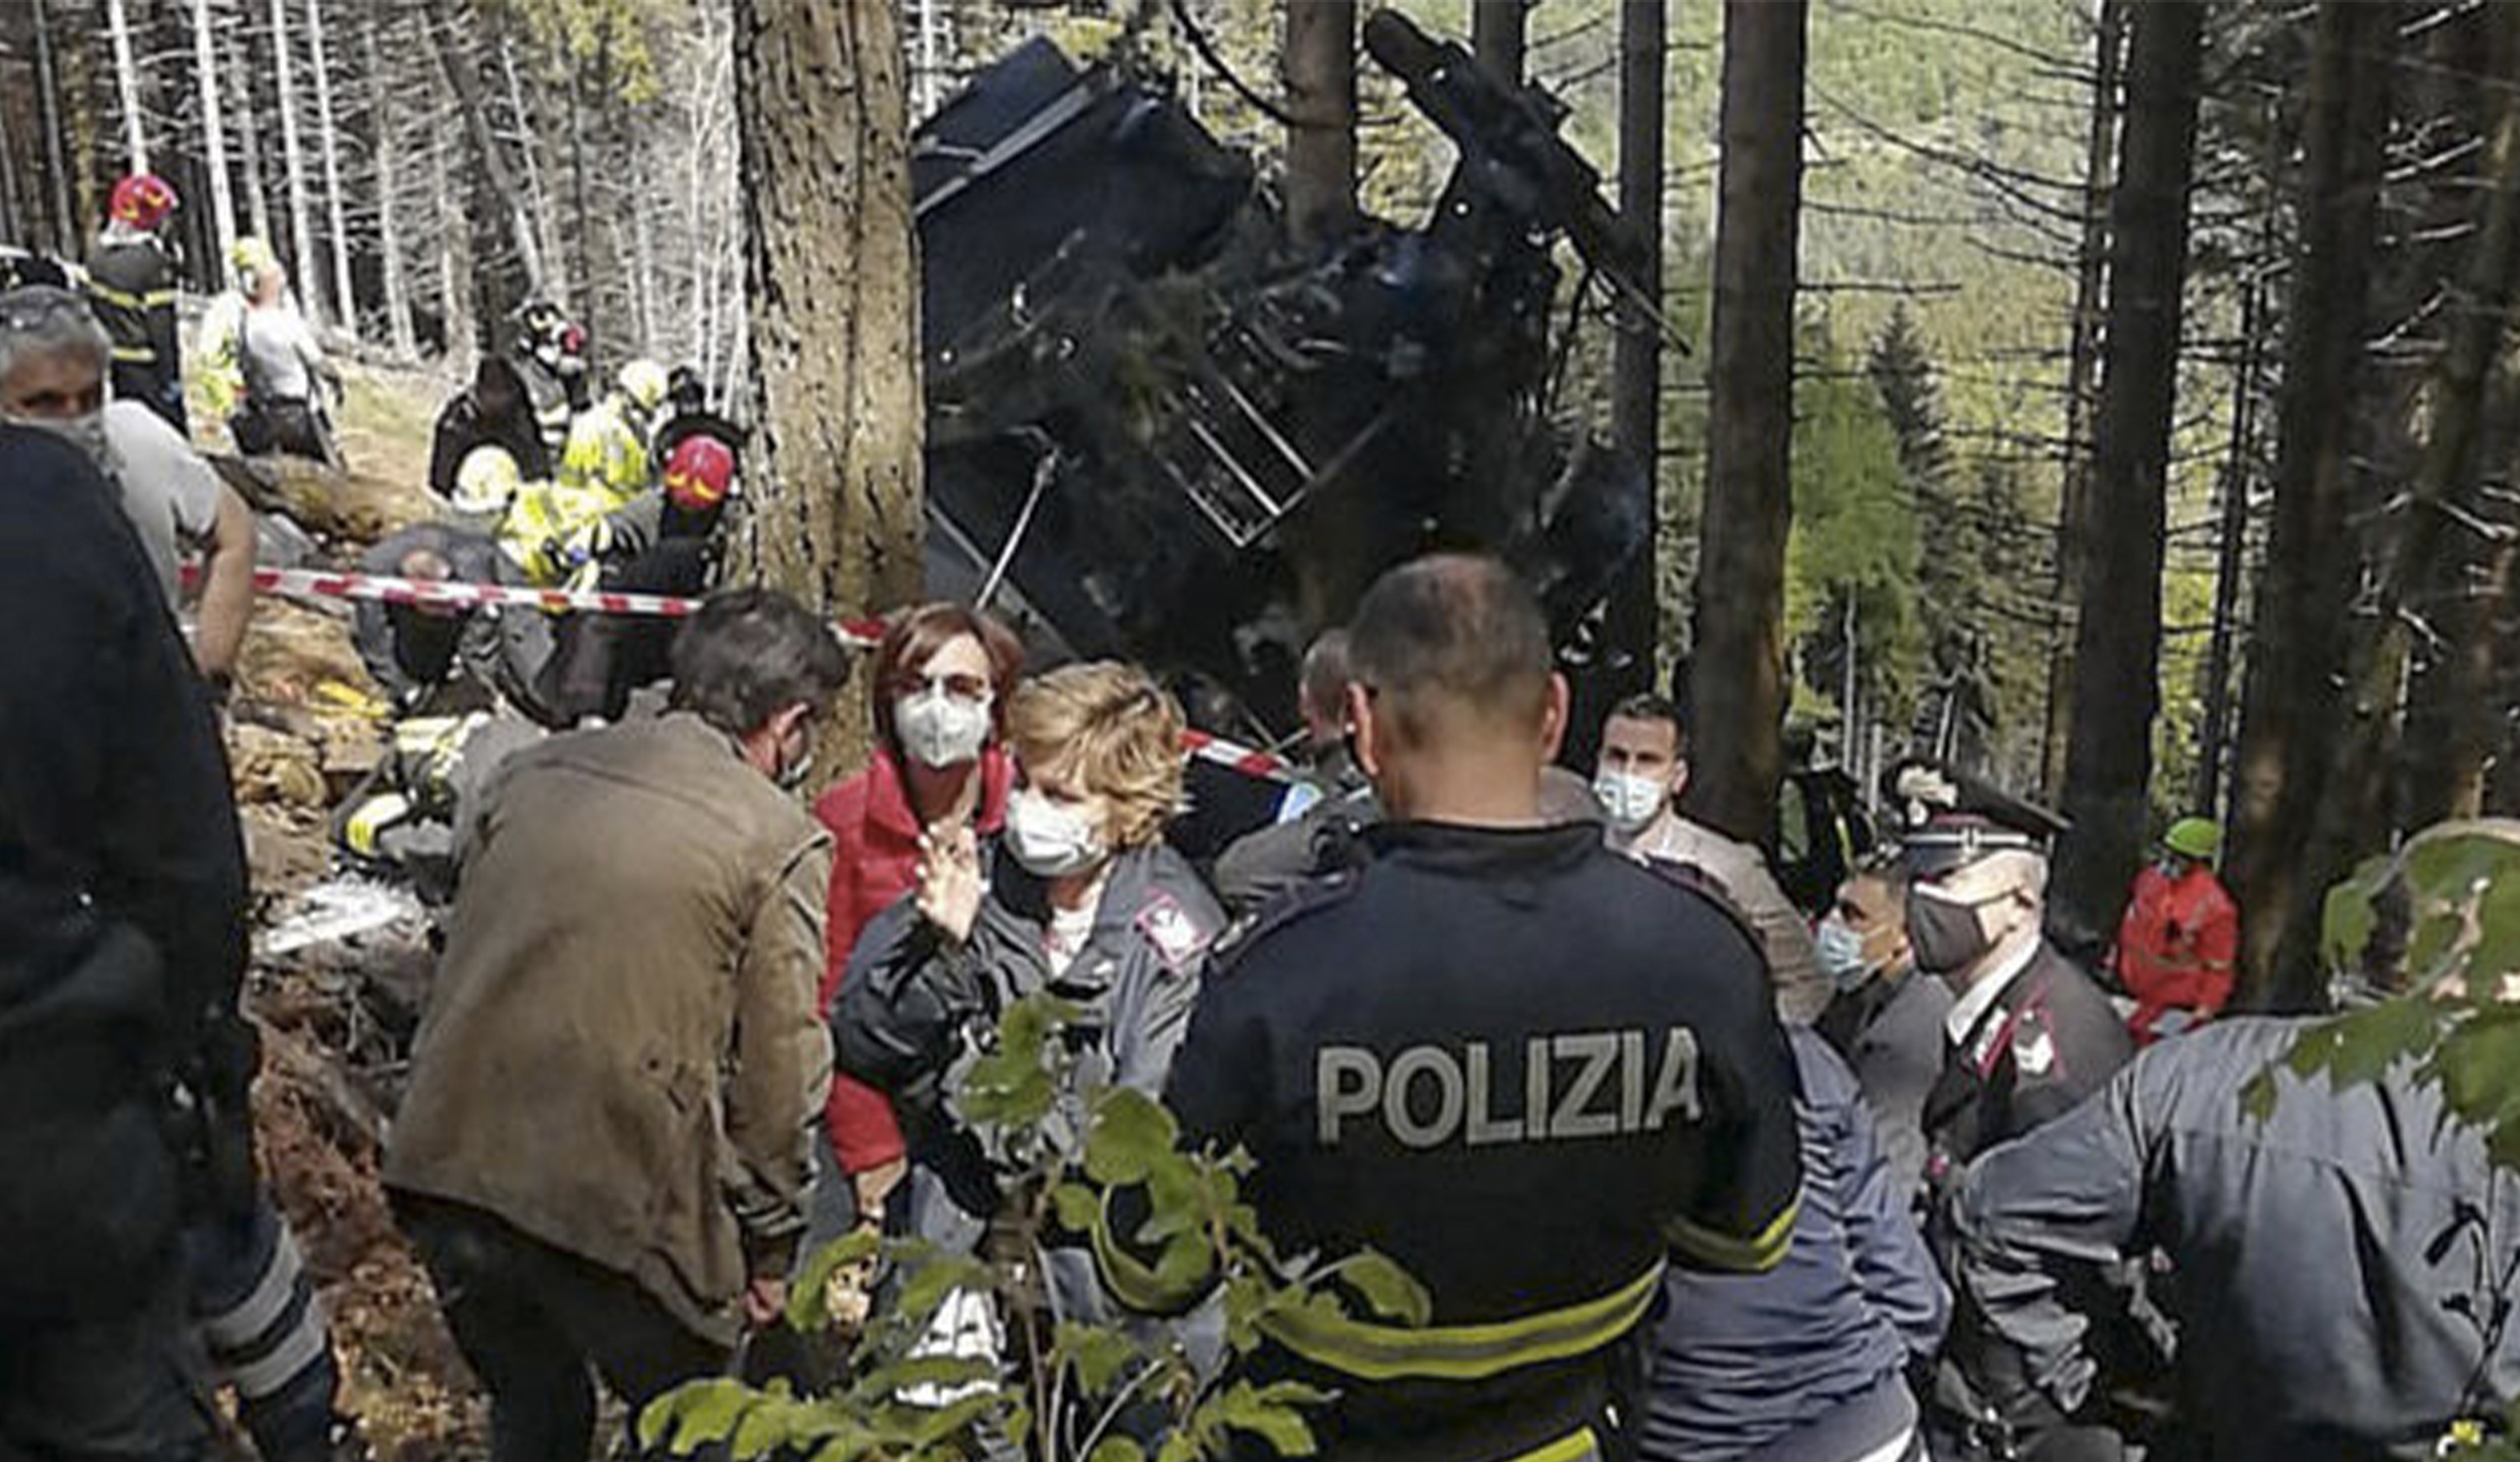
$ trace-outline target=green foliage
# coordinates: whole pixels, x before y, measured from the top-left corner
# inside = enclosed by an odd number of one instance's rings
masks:
[[[1328,1264],[1275,1252],[1241,1191],[1253,1168],[1245,1155],[1184,1151],[1176,1119],[1157,1101],[1127,1087],[1082,1088],[1060,1033],[1074,1008],[1039,994],[1009,1007],[988,1049],[965,1067],[951,1103],[1000,1162],[1007,1203],[984,1257],[945,1252],[922,1242],[855,1234],[815,1255],[800,1275],[788,1319],[809,1335],[831,1329],[835,1278],[873,1261],[887,1275],[881,1306],[855,1338],[845,1378],[827,1395],[798,1396],[783,1382],[762,1390],[719,1378],[683,1387],[652,1403],[636,1421],[641,1443],[680,1456],[720,1446],[737,1462],[779,1456],[830,1462],[960,1462],[1009,1440],[1042,1462],[1191,1462],[1222,1455],[1237,1433],[1258,1439],[1281,1457],[1314,1456],[1320,1448],[1307,1416],[1332,1398],[1291,1382],[1264,1386],[1201,1371],[1158,1327],[1091,1324],[1052,1314],[1040,1285],[1049,1250],[1088,1240],[1126,1248],[1164,1292],[1189,1300],[1213,1290],[1223,1312],[1230,1355],[1246,1355],[1260,1345],[1273,1317],[1300,1307],[1410,1326],[1426,1324],[1432,1304],[1424,1289],[1388,1257],[1367,1251]],[[923,1343],[931,1320],[956,1294],[985,1295],[1007,1322],[1009,1363],[930,1353]],[[1143,1196],[1143,1215],[1127,1233],[1112,1228],[1119,1195]],[[1122,1422],[1135,1434],[1161,1438],[1151,1458]]]
[[[2283,1065],[2301,1080],[2322,1075],[2339,1087],[2367,1082],[2407,1063],[2417,1079],[2438,1087],[2450,1112],[2485,1134],[2491,1158],[2499,1165],[2520,1170],[2520,1007],[2506,998],[2520,973],[2520,844],[2490,825],[2452,822],[2428,830],[2392,856],[2370,859],[2328,893],[2323,910],[2322,955],[2330,970],[2403,993],[2316,1027],[2298,1041]],[[2251,1113],[2264,1118],[2278,1098],[2272,1072],[2254,1082],[2244,1098]]]

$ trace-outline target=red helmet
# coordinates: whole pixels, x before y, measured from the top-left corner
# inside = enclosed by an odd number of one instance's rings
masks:
[[[156,229],[177,207],[178,200],[172,186],[155,174],[135,174],[120,179],[111,192],[110,212],[112,218],[144,231]]]
[[[715,437],[703,434],[691,436],[675,446],[669,456],[663,479],[668,499],[676,506],[691,512],[704,512],[723,503],[731,489],[736,470],[735,455],[728,445]]]

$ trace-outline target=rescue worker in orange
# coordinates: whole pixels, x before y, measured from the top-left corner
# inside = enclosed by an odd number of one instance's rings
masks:
[[[2222,842],[2220,827],[2208,819],[2188,816],[2173,824],[2164,837],[2161,857],[2138,873],[2118,936],[2114,969],[2123,987],[2138,1004],[2128,1023],[2138,1043],[2145,1044],[2215,1018],[2231,997],[2239,939],[2239,909],[2212,869]]]

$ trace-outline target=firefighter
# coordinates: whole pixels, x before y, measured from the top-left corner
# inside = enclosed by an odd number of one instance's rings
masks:
[[[112,190],[108,222],[88,260],[88,294],[112,342],[112,386],[115,398],[143,401],[180,432],[188,432],[177,332],[177,292],[181,263],[177,246],[162,230],[179,204],[172,186],[154,174],[135,174],[120,179]]]
[[[208,305],[196,334],[193,354],[213,417],[224,420],[234,414],[243,403],[246,387],[243,365],[244,331],[258,278],[265,269],[277,267],[277,260],[268,244],[256,235],[241,236],[229,251],[230,284]]]
[[[1310,885],[1273,906],[1204,985],[1166,1093],[1188,1140],[1257,1159],[1245,1195],[1280,1252],[1346,1255],[1370,1246],[1394,1258],[1431,1292],[1431,1323],[1408,1329],[1308,1309],[1261,1319],[1266,1345],[1244,1363],[1248,1380],[1300,1379],[1339,1393],[1313,1421],[1325,1455],[1351,1458],[1579,1460],[1621,1454],[1641,1398],[1641,1353],[1634,1342],[1672,1262],[1727,1271],[1766,1271],[1785,1253],[1799,1191],[1792,1057],[1772,1010],[1756,945],[1725,908],[1610,851],[1596,825],[1547,821],[1540,788],[1565,726],[1568,698],[1536,599],[1496,560],[1439,555],[1393,570],[1367,596],[1351,625],[1348,710],[1359,759],[1392,819],[1368,835],[1374,854],[1360,871]],[[1137,1250],[1125,1201],[1096,1238],[1114,1294],[1143,1310],[1190,1304],[1197,1288],[1163,1285]]]
[[[2114,968],[2124,990],[2138,1002],[2129,1024],[2138,1043],[2146,1044],[2216,1017],[2232,994],[2239,938],[2238,907],[2213,870],[2222,835],[2217,824],[2196,816],[2176,821],[2164,836],[2160,857],[2138,874],[2119,932]]]
[[[571,324],[557,304],[539,297],[521,305],[511,319],[512,337],[509,359],[523,387],[549,461],[559,462],[568,436],[572,418],[581,407],[584,376],[583,331]]]
[[[565,487],[600,493],[611,500],[606,512],[618,511],[654,484],[655,467],[651,450],[652,435],[667,397],[668,378],[665,369],[651,359],[633,359],[618,371],[612,390],[569,425],[555,480]]]

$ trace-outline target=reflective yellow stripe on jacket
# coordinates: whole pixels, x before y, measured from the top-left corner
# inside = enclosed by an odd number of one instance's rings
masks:
[[[119,308],[141,311],[173,306],[177,301],[178,296],[174,289],[166,289],[136,295],[90,281],[89,292],[92,297],[104,303]]]
[[[1625,1335],[1645,1317],[1658,1292],[1666,1264],[1657,1259],[1648,1270],[1611,1294],[1578,1304],[1508,1320],[1484,1324],[1413,1328],[1382,1325],[1332,1314],[1322,1304],[1268,1313],[1259,1322],[1263,1334],[1294,1353],[1327,1369],[1367,1381],[1425,1380],[1479,1381],[1521,1367],[1578,1356],[1602,1348]]]
[[[1744,1240],[1675,1217],[1667,1226],[1666,1235],[1672,1245],[1691,1258],[1712,1267],[1739,1273],[1761,1273],[1776,1267],[1790,1248],[1792,1230],[1799,1214],[1799,1194],[1757,1234]]]

